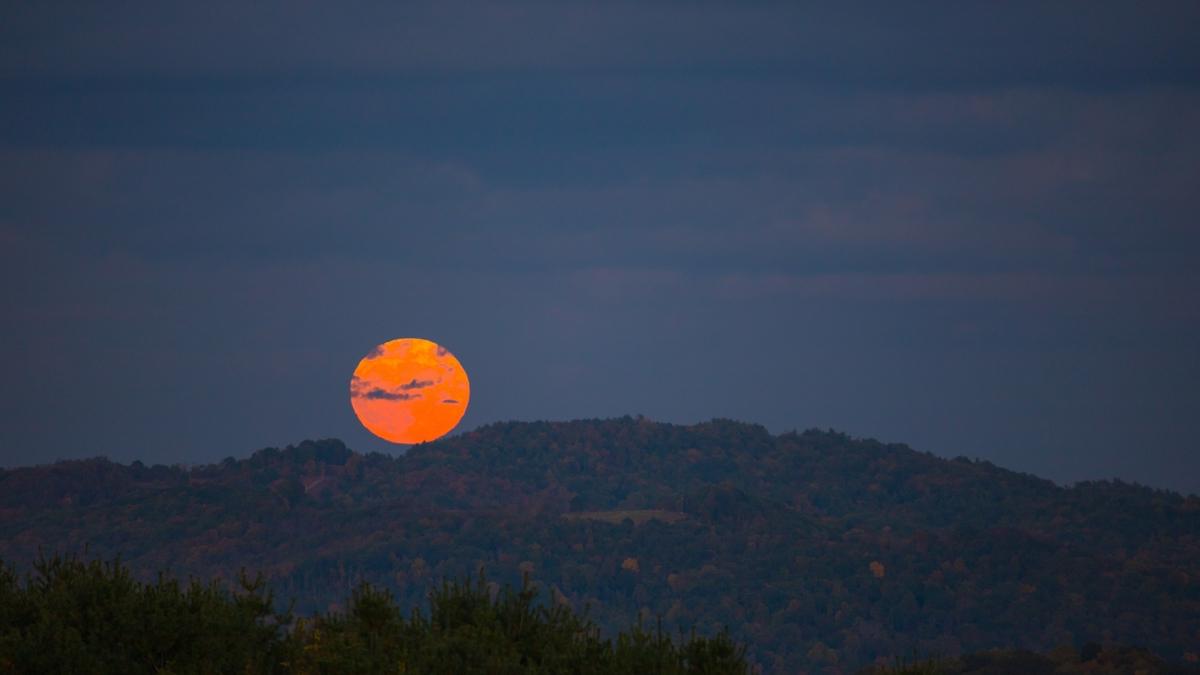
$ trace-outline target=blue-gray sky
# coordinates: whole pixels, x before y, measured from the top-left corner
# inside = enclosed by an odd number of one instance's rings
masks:
[[[0,466],[102,454],[124,461],[202,462],[313,437],[339,436],[361,450],[395,450],[360,428],[348,404],[348,380],[357,360],[378,342],[409,335],[449,346],[472,375],[472,405],[460,430],[501,419],[557,419],[635,414],[678,423],[730,416],[782,430],[819,426],[900,442],[943,455],[968,455],[1063,481],[1111,477],[1200,492],[1200,229],[1200,5],[1193,3],[836,3],[821,10],[790,3],[111,3],[6,3],[0,23],[0,375]]]

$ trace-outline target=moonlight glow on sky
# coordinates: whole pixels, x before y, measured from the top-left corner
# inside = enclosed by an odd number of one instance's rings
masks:
[[[470,387],[467,375],[459,361],[445,348],[431,341],[417,338],[403,338],[389,341],[374,348],[359,363],[350,381],[351,404],[358,418],[367,429],[381,438],[397,444],[412,444],[434,440],[451,431],[463,417],[469,401]]]

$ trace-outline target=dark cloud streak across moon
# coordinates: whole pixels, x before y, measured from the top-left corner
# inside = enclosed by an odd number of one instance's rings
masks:
[[[420,393],[414,394],[399,392],[392,392],[379,388],[374,388],[361,397],[371,400],[385,400],[402,401],[418,399],[422,397]]]

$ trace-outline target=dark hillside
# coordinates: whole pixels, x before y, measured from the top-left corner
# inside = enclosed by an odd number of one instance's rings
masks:
[[[0,558],[25,566],[42,550],[115,554],[144,574],[166,568],[207,578],[244,567],[266,571],[280,596],[300,598],[302,611],[334,607],[362,579],[390,588],[404,604],[419,604],[434,579],[461,577],[485,565],[492,578],[515,583],[527,571],[563,602],[586,606],[606,629],[623,628],[630,615],[661,616],[668,627],[714,632],[724,625],[749,646],[749,657],[777,673],[804,667],[843,672],[912,652],[951,656],[995,648],[1048,649],[1091,641],[1145,646],[1177,663],[1200,655],[1200,499],[1128,484],[1099,482],[1068,488],[981,462],[942,459],[901,446],[816,430],[773,436],[761,427],[721,419],[688,427],[624,418],[570,422],[502,423],[411,449],[404,457],[353,453],[336,440],[310,441],[197,468],[126,466],[99,459],[0,471]]]

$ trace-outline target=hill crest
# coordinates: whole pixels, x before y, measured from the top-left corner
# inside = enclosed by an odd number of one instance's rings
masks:
[[[1185,659],[1200,627],[1200,499],[1117,482],[1086,483],[1068,487],[982,462],[943,459],[906,447],[819,429],[773,435],[762,427],[722,419],[694,425],[673,425],[626,417],[600,420],[498,423],[410,449],[404,456],[355,453],[336,439],[316,440],[190,468],[86,460],[0,471],[0,558],[25,565],[42,550],[116,555],[147,575],[161,569],[207,577],[244,566],[265,571],[284,597],[299,597],[302,609],[325,609],[359,579],[381,583],[408,604],[420,604],[431,582],[486,569],[501,582],[529,573],[577,606],[592,606],[600,623],[616,629],[638,613],[662,616],[668,626],[712,632],[726,624],[751,647],[751,658],[787,673],[800,668],[849,669],[886,657],[919,652],[951,655],[1003,646],[1047,651],[1061,644],[1103,640],[1147,646],[1172,659]]]

